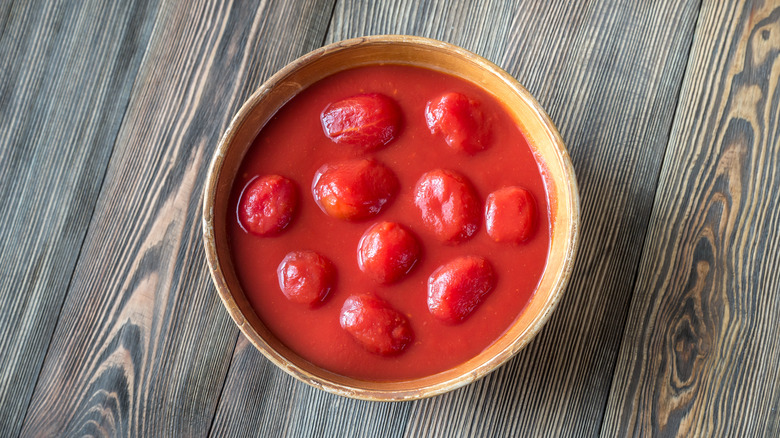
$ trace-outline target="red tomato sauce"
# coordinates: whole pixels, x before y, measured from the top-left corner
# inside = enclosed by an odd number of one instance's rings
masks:
[[[245,157],[233,187],[227,221],[229,242],[239,281],[258,315],[282,342],[306,360],[338,374],[361,379],[383,381],[425,377],[451,368],[473,358],[500,337],[523,311],[535,291],[547,261],[550,236],[548,197],[539,166],[519,127],[492,96],[469,82],[438,72],[410,66],[380,65],[349,69],[319,81],[294,97],[267,123]],[[315,172],[325,164],[353,158],[374,158],[394,171],[400,187],[396,197],[375,217],[359,221],[347,221],[328,216],[315,204],[311,189]],[[463,243],[445,245],[426,228],[414,203],[414,186],[422,174],[435,169],[451,169],[467,177],[474,186],[483,211],[477,233]],[[402,113],[402,127],[394,140],[377,149],[358,148],[334,142],[324,134],[320,114],[329,104],[363,93],[380,93],[397,101]],[[474,312],[461,323],[449,324],[434,317],[427,307],[428,279],[437,268],[460,256],[482,256],[492,264],[496,278],[495,288]],[[367,351],[338,324],[342,307],[349,296],[368,293],[378,296],[407,317],[414,332],[414,341],[400,354],[387,357]],[[381,284],[359,269],[357,258],[359,239],[372,225],[382,221],[398,222],[413,232],[421,246],[420,259],[405,277],[391,284]],[[243,188],[255,178],[276,173],[297,184],[298,208],[288,228],[273,237],[259,237],[246,232],[238,220],[237,207]],[[426,123],[426,103],[448,92],[460,92],[481,103],[485,114],[491,119],[491,146],[471,155],[448,146],[443,137],[432,134]],[[488,194],[506,186],[521,186],[530,192],[537,202],[538,222],[534,234],[521,244],[497,243],[485,232],[484,205]],[[337,281],[322,305],[313,307],[290,301],[280,290],[276,269],[290,251],[313,250],[331,260],[337,272]]]

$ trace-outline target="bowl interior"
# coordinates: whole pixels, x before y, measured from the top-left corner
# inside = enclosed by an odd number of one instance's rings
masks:
[[[496,368],[528,343],[549,317],[568,281],[578,241],[579,202],[574,172],[562,141],[554,126],[537,102],[507,73],[477,55],[443,42],[408,36],[384,36],[342,41],[315,51],[293,62],[271,78],[254,93],[237,114],[219,144],[210,168],[204,199],[204,239],[208,260],[217,290],[231,316],[248,339],[267,357],[285,371],[311,385],[345,396],[375,400],[404,400],[432,396],[468,384]],[[454,368],[435,375],[413,380],[384,382],[358,380],[331,373],[307,362],[276,339],[257,316],[243,292],[234,269],[227,241],[226,213],[230,191],[243,158],[261,129],[277,110],[303,89],[321,79],[344,69],[378,63],[407,64],[453,74],[477,84],[498,99],[521,127],[536,155],[547,186],[551,225],[550,255],[538,288],[525,310],[503,336],[477,356]]]

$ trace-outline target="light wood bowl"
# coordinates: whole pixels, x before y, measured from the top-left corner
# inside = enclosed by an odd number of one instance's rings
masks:
[[[532,96],[510,75],[492,63],[466,50],[443,42],[411,36],[375,36],[341,41],[316,50],[292,62],[265,82],[238,111],[218,145],[209,169],[203,204],[203,230],[206,253],[212,277],[220,297],[237,326],[255,347],[284,371],[310,385],[338,395],[362,399],[382,401],[418,399],[444,393],[475,381],[503,364],[527,344],[549,318],[564,291],[571,273],[578,243],[579,199],[574,172],[562,139],[548,116]],[[411,380],[383,382],[359,380],[338,375],[311,364],[289,349],[272,334],[258,317],[243,292],[236,275],[227,242],[226,212],[229,194],[241,162],[260,130],[276,111],[304,88],[325,77],[348,68],[377,63],[409,64],[455,75],[477,84],[501,101],[523,130],[545,172],[551,215],[551,241],[548,262],[537,290],[527,307],[503,336],[477,356],[455,368],[430,376]]]

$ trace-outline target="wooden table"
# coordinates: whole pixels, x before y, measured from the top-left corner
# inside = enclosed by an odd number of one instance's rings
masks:
[[[125,1],[28,2],[3,0],[0,5],[0,436],[118,435],[145,436],[490,436],[780,436],[780,132],[780,1],[707,0],[477,1],[426,1],[364,2],[359,0]],[[407,403],[375,403],[336,397],[298,382],[272,365],[241,336],[217,297],[208,274],[201,239],[200,209],[206,166],[230,117],[257,86],[289,61],[324,44],[355,36],[392,33],[421,35],[455,43],[488,58],[519,79],[547,109],[568,145],[580,185],[582,206],[580,250],[572,280],[556,313],[536,339],[510,362],[478,383],[439,397]]]

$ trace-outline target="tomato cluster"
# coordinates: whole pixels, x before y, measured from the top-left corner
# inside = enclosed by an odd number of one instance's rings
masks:
[[[399,196],[399,181],[391,168],[371,156],[372,151],[388,146],[402,133],[404,119],[400,107],[392,98],[379,94],[360,94],[329,104],[320,115],[323,133],[336,144],[356,148],[361,157],[323,164],[313,175],[310,189],[313,200],[325,215],[338,220],[361,222],[378,216]],[[484,218],[487,235],[498,244],[522,244],[534,234],[538,214],[533,196],[522,187],[507,186],[490,193],[483,202],[467,176],[454,170],[434,168],[420,176],[413,189],[413,201],[420,215],[423,230],[443,245],[456,246],[470,239],[478,232]],[[498,275],[487,258],[471,254],[464,254],[436,268],[428,278],[427,304],[430,314],[445,324],[459,324],[475,312],[496,286]],[[413,321],[375,293],[351,294],[342,305],[339,320],[341,327],[369,352],[385,356],[400,354],[414,342]],[[357,246],[357,264],[361,272],[378,284],[400,283],[418,265],[424,248],[414,231],[406,224],[381,220],[368,226]],[[483,113],[480,103],[460,93],[451,92],[429,100],[423,116],[433,139],[438,139],[467,158],[490,147],[492,139],[490,121]],[[259,237],[271,237],[281,234],[294,222],[299,202],[299,193],[294,182],[280,175],[267,175],[252,179],[239,198],[238,219],[245,231]],[[315,309],[331,297],[336,284],[337,273],[334,264],[320,253],[297,249],[286,255],[277,268],[279,286],[286,299]]]

